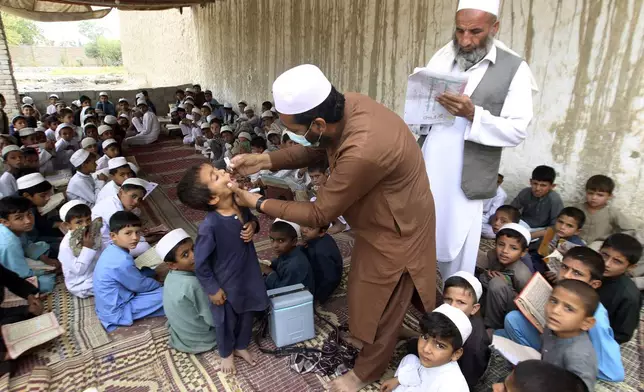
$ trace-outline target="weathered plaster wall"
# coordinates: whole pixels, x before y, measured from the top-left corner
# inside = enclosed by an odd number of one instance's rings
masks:
[[[4,30],[2,20],[0,17],[0,92],[4,97],[6,101],[5,112],[10,116],[18,112],[18,102],[19,98],[15,80],[13,73],[13,68],[11,56],[9,52]]]
[[[434,52],[450,40],[457,0],[229,0],[190,9],[148,13],[121,13],[124,62],[129,72],[145,76],[150,85],[197,82],[214,91],[216,98],[231,101],[245,99],[257,105],[270,97],[271,83],[277,75],[289,67],[306,62],[316,63],[340,90],[365,92],[399,113],[403,111],[407,75],[416,66],[425,64]],[[527,183],[532,169],[539,164],[552,164],[559,173],[560,190],[566,200],[573,201],[581,196],[584,181],[592,174],[603,173],[613,176],[618,184],[616,203],[630,213],[644,216],[644,198],[636,197],[644,188],[641,169],[643,148],[644,84],[644,46],[640,37],[644,36],[644,3],[640,0],[542,0],[504,0],[502,6],[500,39],[527,59],[542,90],[534,98],[535,115],[528,140],[517,148],[505,150],[502,167],[508,192],[512,196]]]

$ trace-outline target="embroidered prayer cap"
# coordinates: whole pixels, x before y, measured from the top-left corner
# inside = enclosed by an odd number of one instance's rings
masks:
[[[207,122],[203,122],[200,127],[202,128],[200,129],[208,129],[210,128],[210,124]]]
[[[245,132],[240,132],[238,136],[238,138],[246,138],[249,142],[252,138],[250,134],[251,133]]]
[[[102,142],[102,149],[105,150],[111,145],[113,144],[117,144],[117,141],[114,139],[110,138]]]
[[[122,167],[128,165],[128,163],[125,157],[115,157],[108,160],[108,166],[109,170],[110,170]]]
[[[25,137],[30,135],[35,134],[35,130],[32,128],[24,128],[18,131],[20,137]]]
[[[281,133],[277,131],[273,130],[272,130],[267,133],[267,137],[271,135],[276,135],[281,137]]]
[[[195,90],[191,87],[189,87],[185,89],[185,92],[188,93],[195,93]]]
[[[136,174],[138,174],[139,170],[139,167],[134,164],[135,163],[129,162],[128,163],[128,164],[133,172]]]
[[[472,326],[471,322],[465,313],[459,309],[447,304],[444,304],[433,310],[433,312],[438,312],[443,314],[449,318],[452,321],[459,331],[462,339],[463,345],[468,338],[471,334],[472,330]]]
[[[138,98],[136,102],[137,106],[145,105],[147,108],[147,103],[145,99],[146,98]]]
[[[2,150],[2,157],[5,157],[9,152],[16,151],[20,151],[20,148],[16,145],[6,145]]]
[[[100,92],[99,95],[99,97],[104,96],[108,97],[109,96],[107,92]]]
[[[232,104],[228,102],[226,103],[225,103],[223,107],[228,109],[232,109]]]
[[[489,13],[493,15],[498,16],[500,5],[500,0],[460,0],[458,5],[457,12],[463,9],[471,9],[480,10]]]
[[[251,106],[247,106],[244,108],[244,112],[246,113],[250,112],[254,112],[254,110]]]
[[[261,115],[261,118],[273,118],[273,114],[270,110],[266,110],[268,111],[264,111]]]
[[[81,106],[81,104],[80,100],[75,100],[71,102],[71,104],[79,107]]]
[[[247,102],[243,100],[242,100],[238,102],[238,106],[240,104],[247,105]]]
[[[301,234],[300,225],[297,224],[293,222],[288,221],[278,218],[276,218],[273,222],[273,223],[281,221],[286,223],[292,226],[295,230],[297,234],[298,238],[299,238]]]
[[[199,114],[200,116],[201,112],[200,109],[199,109],[195,107],[196,108],[193,108],[191,112],[197,114]]]
[[[105,125],[100,125],[98,128],[98,134],[101,135],[107,131],[111,131],[112,129],[112,127],[108,125],[104,124]]]
[[[483,291],[482,286],[479,280],[475,276],[468,272],[464,271],[459,271],[449,277],[460,277],[466,280],[472,287],[475,293],[476,297],[476,302],[480,301]]]
[[[232,128],[230,126],[226,125],[224,126],[220,129],[220,133],[227,132],[233,133]]]
[[[50,100],[52,98],[59,99],[59,96],[55,94],[53,94],[49,95]]]
[[[71,200],[62,205],[59,211],[59,215],[62,221],[65,222],[68,212],[74,207],[78,205],[86,205],[88,204],[81,202],[83,201],[75,200]]]
[[[303,64],[290,69],[281,74],[274,82],[272,88],[276,111],[289,115],[303,113],[316,107],[322,103],[329,95],[332,89],[332,85],[322,72],[317,66],[310,64]]]
[[[511,229],[516,231],[520,233],[526,240],[527,244],[531,244],[531,235],[528,229],[521,225],[517,223],[510,223],[503,226],[502,226],[500,230],[507,229]]]
[[[160,240],[155,247],[155,249],[160,258],[165,261],[165,259],[168,254],[177,244],[185,239],[190,237],[186,231],[182,228],[178,228],[171,231],[164,236]]]
[[[93,138],[89,137],[85,137],[81,142],[81,148],[85,149],[86,148],[97,144],[97,141]],[[113,140],[112,138],[111,140]]]
[[[129,101],[125,98],[120,98],[118,101],[118,103],[121,103],[126,102],[124,103],[129,103]]]
[[[24,104],[23,103],[22,108],[28,107],[33,108],[33,105],[28,103]]]
[[[106,115],[108,116],[105,116],[104,120],[103,120],[105,124],[107,124],[112,125],[117,123],[117,119],[115,116],[111,115]]]
[[[17,179],[18,190],[24,190],[40,184],[47,181],[41,173],[31,173],[33,174],[28,174],[21,177]]]
[[[82,149],[78,149],[70,158],[70,163],[76,168],[80,167],[87,159],[90,155],[89,151]]]
[[[73,130],[73,125],[71,124],[66,123],[62,123],[57,126],[56,131],[58,134],[62,129],[67,128],[72,128]]]
[[[33,99],[31,97],[27,96],[26,96],[22,98],[22,103],[28,105],[33,105]]]

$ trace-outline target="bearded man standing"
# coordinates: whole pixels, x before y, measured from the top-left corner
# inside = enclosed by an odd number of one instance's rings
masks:
[[[532,101],[532,90],[536,88],[531,72],[526,62],[500,42],[494,39],[499,29],[498,13],[500,0],[460,0],[455,19],[455,30],[453,40],[437,52],[428,63],[427,68],[441,73],[464,72],[469,78],[463,95],[444,93],[436,100],[456,117],[454,124],[440,124],[422,128],[420,133],[426,135],[422,151],[436,207],[436,236],[437,258],[442,276],[450,276],[461,270],[473,273],[480,239],[483,200],[494,196],[497,188],[497,176],[503,147],[515,147],[525,139],[527,128],[533,116]]]

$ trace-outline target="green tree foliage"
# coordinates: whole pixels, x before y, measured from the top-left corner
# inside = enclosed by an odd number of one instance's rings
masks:
[[[78,29],[79,33],[84,36],[90,41],[94,41],[95,42],[98,38],[103,36],[108,30],[104,27],[99,25],[94,21],[90,21],[87,20],[79,22]]]
[[[7,40],[10,45],[33,45],[46,43],[46,40],[41,30],[33,21],[21,18],[17,16],[3,12],[2,11],[1,15],[5,30]]]
[[[120,40],[112,40],[102,37],[98,37],[96,40],[85,45],[85,53],[88,57],[98,59],[103,65],[122,65],[121,48]]]

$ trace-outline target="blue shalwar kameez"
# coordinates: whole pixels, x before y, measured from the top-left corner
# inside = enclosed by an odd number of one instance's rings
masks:
[[[51,292],[55,285],[55,274],[46,272],[41,270],[32,270],[27,263],[25,258],[29,258],[35,260],[39,260],[41,256],[45,255],[49,252],[50,246],[46,243],[41,241],[37,242],[33,242],[28,239],[26,234],[23,234],[19,237],[4,225],[0,225],[0,263],[6,268],[14,272],[23,279],[33,276],[38,276],[39,292],[44,293]]]
[[[308,241],[306,247],[301,248],[307,256],[313,270],[315,285],[315,290],[314,295],[315,299],[321,303],[325,303],[340,283],[342,277],[343,267],[343,261],[341,253],[334,239],[328,233],[323,236]]]
[[[301,248],[296,247],[286,254],[278,257],[271,262],[271,267],[273,270],[266,278],[265,284],[268,290],[299,284],[303,285],[313,294],[315,293],[314,274],[310,263],[306,255]]]

